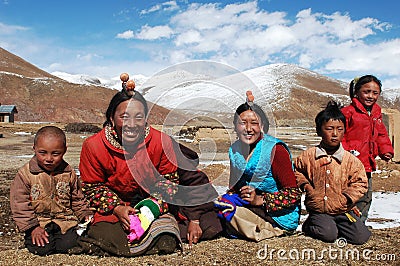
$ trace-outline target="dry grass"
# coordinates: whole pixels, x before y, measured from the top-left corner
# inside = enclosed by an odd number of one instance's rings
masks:
[[[254,265],[263,264],[288,265],[399,265],[400,255],[398,251],[400,247],[399,238],[400,228],[374,230],[371,239],[365,244],[361,246],[348,245],[340,249],[335,244],[323,243],[300,234],[267,240],[257,243],[241,240],[235,240],[223,238],[199,243],[190,251],[186,246],[184,252],[161,256],[148,256],[133,258],[99,257],[84,255],[52,255],[45,258],[30,254],[23,246],[22,235],[18,234],[11,218],[9,206],[9,185],[19,167],[29,159],[16,156],[32,154],[32,136],[19,136],[12,133],[19,132],[35,132],[40,125],[15,125],[9,127],[1,126],[0,131],[6,136],[0,140],[0,265],[100,265],[104,266],[111,265],[239,265]],[[65,159],[76,168],[79,162],[79,155],[82,139],[81,135],[75,134],[67,134],[69,148]],[[374,176],[373,182],[375,190],[400,191],[400,176],[393,175],[388,178],[381,178],[381,176]],[[228,176],[226,172],[226,166],[217,164],[208,166],[205,170],[212,180],[217,176]],[[384,170],[382,174],[394,173],[400,169],[400,164],[387,164],[380,162],[380,168]],[[295,133],[303,138],[302,143],[309,138],[309,144],[316,140],[310,130],[302,130]],[[289,141],[291,134],[285,135],[288,129],[283,132],[279,131],[280,136],[291,145],[296,144]],[[306,255],[311,251],[315,252],[315,259]],[[299,259],[290,259],[289,255],[296,257],[298,251]],[[350,258],[346,259],[346,252],[351,252]],[[356,253],[360,254],[359,258],[351,256]],[[386,260],[375,261],[380,256]],[[362,257],[362,252],[370,258]],[[393,262],[393,254],[395,255],[397,260]],[[300,151],[293,150],[295,154]],[[302,258],[302,253],[307,257]]]

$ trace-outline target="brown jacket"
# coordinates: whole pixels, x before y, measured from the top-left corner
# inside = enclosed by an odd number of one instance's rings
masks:
[[[62,233],[75,226],[86,216],[92,214],[82,192],[80,182],[74,170],[64,160],[56,170],[56,174],[51,176],[42,170],[39,166],[35,156],[28,163],[21,167],[11,185],[10,190],[10,205],[13,217],[19,230],[24,232],[39,225],[44,228],[48,223],[53,222],[60,226]]]
[[[307,210],[312,212],[332,214],[339,214],[349,211],[367,190],[368,183],[364,167],[360,160],[349,152],[344,150],[341,144],[340,147],[333,155],[329,155],[319,146],[310,148],[302,153],[299,157],[295,159],[295,173],[298,186],[306,191],[305,205]]]

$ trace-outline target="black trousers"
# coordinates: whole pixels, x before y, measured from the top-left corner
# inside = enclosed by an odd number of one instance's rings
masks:
[[[358,245],[364,244],[368,240],[371,235],[371,233],[363,222],[352,211],[348,213],[357,220],[354,222],[350,221],[348,217],[344,214],[333,215],[317,213],[310,213],[308,217],[302,226],[302,231],[307,235],[325,242],[333,242],[337,239],[341,237],[346,239],[348,243]]]
[[[372,177],[371,172],[367,172],[368,182],[368,189],[366,193],[362,196],[356,204],[357,207],[361,213],[361,221],[365,223],[368,217],[368,213],[372,203]]]
[[[222,225],[220,220],[217,216],[217,212],[213,212],[209,211],[211,212],[206,212],[200,216],[199,223],[200,221],[200,226],[203,232],[201,237],[200,240],[210,240],[216,238],[221,235],[221,234],[223,230]],[[182,221],[178,223],[178,225],[180,230],[180,234],[181,240],[184,242],[188,242],[187,237],[188,227],[189,221]]]
[[[45,229],[49,236],[48,237],[49,243],[44,246],[38,246],[33,244],[32,241],[31,231],[26,232],[24,239],[25,239],[25,245],[30,252],[37,255],[44,256],[52,254],[61,253],[67,253],[69,249],[77,245],[78,235],[75,228],[71,228],[63,235],[59,226],[55,223],[52,222],[46,225]]]

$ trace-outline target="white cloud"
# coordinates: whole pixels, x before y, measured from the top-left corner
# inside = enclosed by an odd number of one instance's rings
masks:
[[[173,11],[179,9],[179,7],[176,2],[177,1],[170,1],[155,5],[146,10],[142,10],[139,14],[144,15],[162,10],[163,11]]]
[[[173,11],[179,9],[179,7],[176,2],[177,1],[170,1],[166,2],[162,4],[164,12],[165,11]]]
[[[81,69],[89,73],[111,73],[113,68],[118,69],[132,65],[138,66],[142,74],[152,74],[143,70],[155,70],[177,63],[190,60],[210,60],[225,63],[241,70],[252,68],[272,63],[292,63],[329,75],[347,79],[348,76],[370,73],[386,78],[391,86],[395,85],[400,68],[400,37],[392,37],[391,33],[399,29],[374,17],[363,17],[347,11],[328,13],[314,12],[311,8],[300,10],[296,13],[274,12],[261,8],[262,1],[218,3],[195,3],[185,0],[162,2],[136,14],[140,19],[129,17],[127,11],[125,17],[131,21],[130,28],[120,29],[113,40],[95,41],[86,47],[80,46],[78,52],[73,48],[68,48],[68,44],[58,44],[61,38],[37,36],[34,31],[27,27],[5,24],[0,22],[0,45],[33,63],[40,62],[40,67],[63,71],[56,62],[63,62],[61,66],[76,71]],[[113,59],[113,54],[119,54],[120,49],[124,51],[124,56]],[[140,68],[140,64],[147,67]],[[126,62],[117,63],[122,60]]]
[[[385,81],[382,85],[383,89],[386,88],[399,88],[400,86],[399,87],[400,81],[400,77],[399,79],[396,75],[396,77],[389,79],[385,80]]]
[[[348,14],[342,15],[337,12],[329,16],[324,16],[329,20],[324,24],[327,26],[327,30],[329,30],[340,39],[361,39],[371,35],[375,34],[375,30],[383,31],[389,25],[385,23],[381,23],[376,19],[368,18],[364,18],[357,21],[352,21]]]
[[[93,60],[95,58],[101,58],[103,57],[98,55],[98,54],[89,53],[87,54],[79,54],[75,57],[79,60],[84,61],[89,61],[89,62]]]
[[[268,13],[260,10],[257,5],[257,2],[249,2],[242,4],[232,4],[222,7],[218,4],[214,3],[203,4],[203,5],[197,3],[191,4],[188,6],[187,10],[182,11],[171,18],[171,24],[176,26],[177,29],[187,29],[189,28],[201,31],[206,30],[217,30],[227,25],[239,25],[244,28],[266,26],[284,23],[285,21],[283,18],[285,13],[281,12]]]
[[[259,9],[256,2],[249,2],[241,4],[232,4],[224,6],[215,3],[203,4],[196,3],[189,5],[187,9],[172,17],[170,21],[170,26],[173,27],[175,35],[175,44],[179,49],[183,46],[194,54],[192,58],[196,57],[198,53],[208,54],[213,53],[212,57],[222,59],[228,55],[233,56],[238,56],[244,51],[250,49],[256,54],[261,52],[256,49],[265,49],[269,52],[277,52],[280,45],[289,45],[287,40],[294,41],[290,29],[280,26],[288,23],[283,12],[277,12],[269,13]],[[281,32],[277,28],[283,29]]]
[[[170,25],[174,30],[176,36],[175,45],[179,47],[186,45],[186,49],[194,54],[201,52],[205,53],[214,52],[224,56],[228,54],[234,56],[233,50],[239,56],[245,51],[252,50],[254,54],[260,54],[261,50],[270,56],[259,57],[263,59],[282,52],[282,60],[287,60],[284,55],[297,56],[294,63],[300,63],[306,66],[311,66],[316,63],[333,60],[338,56],[346,56],[352,53],[355,47],[349,44],[356,42],[374,34],[378,31],[382,31],[391,27],[386,23],[382,23],[375,19],[365,18],[358,20],[352,20],[349,14],[341,14],[337,12],[330,15],[319,13],[312,13],[311,9],[302,10],[298,13],[295,21],[291,22],[285,18],[286,13],[280,12],[268,13],[259,9],[256,2],[250,2],[243,4],[234,4],[223,6],[216,4],[191,4],[187,9],[172,17]],[[357,44],[358,48],[369,48],[363,41]],[[268,63],[259,61],[258,65]],[[343,52],[337,48],[346,48]]]
[[[116,38],[121,39],[130,39],[134,38],[134,34],[132,30],[128,30],[122,33],[117,34]]]
[[[25,31],[30,30],[28,29],[30,28],[21,26],[13,25],[8,25],[0,22],[0,35],[6,35],[15,34],[19,32],[20,31]]]
[[[143,15],[155,12],[160,10],[161,9],[161,5],[160,4],[156,4],[158,5],[153,6],[150,8],[146,10],[143,10],[139,13],[142,15]]]
[[[163,26],[157,26],[151,27],[147,25],[143,25],[141,29],[135,36],[137,39],[148,40],[156,40],[162,38],[168,38],[173,34],[173,30],[167,25]]]
[[[362,42],[349,42],[345,43],[338,48],[331,61],[326,65],[326,69],[334,72],[341,71],[358,71],[362,73],[372,72],[373,73],[384,74],[393,76],[397,76],[400,71],[400,66],[397,61],[400,57],[400,39],[393,40],[372,45],[368,45]],[[330,49],[331,52],[334,49]]]
[[[61,69],[63,68],[63,64],[59,63],[53,63],[49,65],[48,70],[50,72],[54,72],[56,70]]]
[[[135,34],[131,31],[128,37],[151,41],[163,38],[169,38],[172,42],[156,53],[152,53],[153,59],[160,62],[179,63],[179,60],[208,59],[227,63],[242,70],[271,63],[280,62],[294,63],[307,68],[317,70],[322,74],[339,73],[345,71],[355,71],[384,73],[388,75],[397,75],[400,71],[400,66],[394,58],[399,58],[400,39],[394,39],[379,43],[370,43],[368,39],[391,29],[391,25],[374,18],[367,17],[356,20],[351,18],[351,14],[336,12],[329,14],[317,12],[313,13],[311,8],[298,11],[294,20],[290,20],[285,12],[268,12],[260,8],[257,1],[242,3],[236,3],[224,5],[220,3],[190,3],[171,16],[166,24],[151,27],[146,24]],[[146,13],[159,11],[167,7],[169,2],[171,7],[176,7],[176,1],[171,1],[151,7]]]
[[[301,54],[299,57],[299,65],[305,68],[309,68],[313,62],[313,61],[312,57],[308,54]]]
[[[182,45],[189,44],[198,43],[202,41],[202,38],[199,31],[195,30],[189,30],[189,31],[181,33],[176,39],[175,42],[176,46],[180,46]]]

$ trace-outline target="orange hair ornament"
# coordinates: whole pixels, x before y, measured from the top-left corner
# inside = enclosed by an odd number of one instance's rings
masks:
[[[127,73],[122,73],[120,76],[120,78],[122,82],[122,86],[123,90],[125,90],[127,94],[131,96],[134,95],[135,91],[134,92],[135,86],[135,82],[133,80],[129,80],[129,74]]]
[[[253,93],[252,95],[252,91],[248,90],[247,92],[246,90],[246,102],[249,106],[253,106],[254,98]]]

